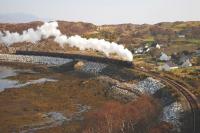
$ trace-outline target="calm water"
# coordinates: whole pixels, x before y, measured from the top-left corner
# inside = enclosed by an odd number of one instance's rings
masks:
[[[23,84],[20,84],[19,81],[15,80],[6,79],[13,76],[17,76],[19,74],[23,72],[29,73],[32,74],[30,73],[35,73],[34,71],[26,69],[25,70],[15,69],[11,67],[1,66],[0,67],[0,92],[4,91],[5,89],[12,88],[18,88],[26,86],[33,84],[35,84],[47,82],[54,82],[58,81],[54,79],[42,78],[35,80],[31,80]]]
[[[17,74],[17,73],[14,69],[10,67],[0,66],[0,91],[1,93],[4,89],[9,88],[11,88],[18,84],[18,81],[6,79],[7,78],[12,76],[16,76]]]

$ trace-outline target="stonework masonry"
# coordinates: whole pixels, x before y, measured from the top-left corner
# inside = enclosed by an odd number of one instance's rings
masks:
[[[52,57],[38,56],[34,56],[20,55],[4,54],[0,54],[0,61],[13,62],[29,63],[38,64],[54,65],[61,65],[74,61],[71,59],[58,58]]]

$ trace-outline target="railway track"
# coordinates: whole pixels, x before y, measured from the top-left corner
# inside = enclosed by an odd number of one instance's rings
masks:
[[[140,72],[150,76],[156,79],[158,79],[164,83],[170,85],[184,96],[188,102],[191,110],[192,118],[192,122],[193,128],[192,126],[193,131],[189,133],[200,133],[200,110],[199,112],[200,105],[196,97],[188,90],[187,86],[184,85],[177,81],[166,76],[162,76],[154,72],[148,71],[135,67],[134,66],[134,71]],[[30,55],[43,56],[58,57],[63,58],[80,59],[104,63],[113,64],[123,66],[129,68],[133,68],[134,64],[133,66],[132,62],[119,60],[101,57],[96,57],[80,55],[76,54],[56,53],[43,52],[27,51],[17,51],[16,54],[19,55]]]
[[[194,130],[190,132],[193,133],[200,133],[200,115],[199,106],[200,108],[199,104],[198,99],[188,90],[186,86],[181,84],[177,81],[173,80],[175,79],[168,78],[170,77],[163,75],[165,76],[160,76],[160,75],[154,72],[150,72],[142,70],[138,68],[133,69],[135,70],[142,73],[146,74],[156,79],[158,79],[166,84],[170,85],[171,86],[179,92],[185,97],[189,104],[191,111],[192,123],[193,127],[191,128]]]

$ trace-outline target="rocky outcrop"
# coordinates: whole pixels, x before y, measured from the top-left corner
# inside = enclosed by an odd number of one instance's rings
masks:
[[[157,91],[162,88],[166,86],[160,82],[161,81],[155,79],[151,77],[150,77],[146,78],[147,79],[140,81],[135,87],[134,85],[134,89],[136,89],[142,92],[143,93],[150,95],[152,95]]]
[[[102,63],[93,62],[87,61],[80,61],[76,63],[74,67],[76,70],[87,73],[93,74],[97,74],[101,73],[104,68],[108,66],[107,65]]]
[[[101,84],[105,86],[106,89],[104,91],[106,96],[111,97],[118,100],[128,102],[126,101],[130,101],[136,99],[140,94],[140,92],[136,90],[134,91],[132,86],[135,86],[135,84],[128,83],[124,82],[121,82],[115,79],[109,78],[111,77],[103,76],[99,76],[97,79],[99,80]]]
[[[9,50],[8,49],[5,45],[0,43],[0,53],[8,53]]]
[[[85,62],[83,68],[82,66],[82,71],[88,73],[98,74],[98,73],[102,72],[102,71],[107,65],[102,63],[90,62]]]
[[[157,91],[165,86],[165,85],[161,83],[161,82],[157,80],[152,78],[153,77],[149,77],[137,83],[131,83],[119,81],[106,76],[101,76],[97,78],[100,82],[102,84],[106,86],[104,87],[108,89],[105,90],[105,94],[112,98],[117,99],[121,101],[130,101],[135,99],[143,95],[152,95]]]
[[[82,70],[85,64],[83,61],[78,61],[74,66],[75,69],[81,71],[81,68]]]

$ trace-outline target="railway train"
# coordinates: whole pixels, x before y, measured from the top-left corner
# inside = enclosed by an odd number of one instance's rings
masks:
[[[83,60],[97,62],[101,63],[110,64],[126,67],[131,68],[135,67],[134,66],[133,62],[129,61],[127,61],[116,59],[104,57],[93,56],[85,55],[76,54],[66,53],[61,53],[47,52],[31,51],[16,51],[15,55],[24,55],[41,56],[55,57],[60,58],[67,58],[77,60]]]

